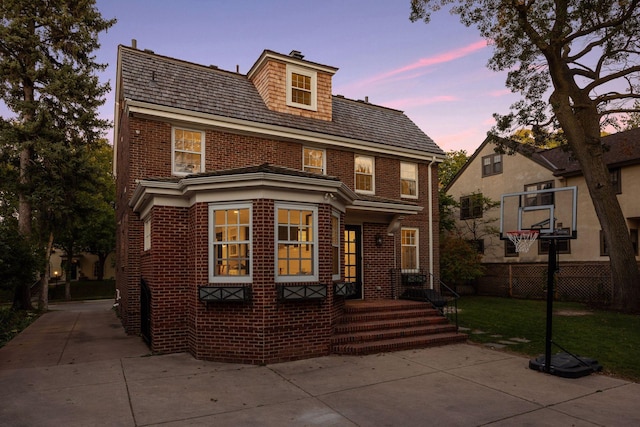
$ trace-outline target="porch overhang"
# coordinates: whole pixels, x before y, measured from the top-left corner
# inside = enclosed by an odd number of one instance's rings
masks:
[[[347,206],[347,210],[360,213],[373,213],[393,215],[414,215],[420,213],[424,208],[420,206],[413,204],[391,201],[376,201],[359,199],[354,201],[351,205]]]

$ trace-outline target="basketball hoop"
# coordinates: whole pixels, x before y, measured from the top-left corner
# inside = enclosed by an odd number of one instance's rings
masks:
[[[530,248],[536,240],[539,234],[538,230],[522,230],[520,231],[510,231],[506,233],[506,234],[510,241],[514,244],[516,252],[520,253],[520,252],[524,253],[528,252]]]

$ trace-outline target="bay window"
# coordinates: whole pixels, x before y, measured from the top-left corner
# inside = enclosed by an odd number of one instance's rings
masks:
[[[251,282],[251,249],[252,237],[251,204],[236,204],[232,205],[209,205],[209,282]]]
[[[282,282],[305,281],[318,281],[317,231],[317,207],[279,204],[276,208],[276,281]]]

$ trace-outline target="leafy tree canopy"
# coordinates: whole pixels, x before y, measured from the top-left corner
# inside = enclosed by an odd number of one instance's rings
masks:
[[[412,0],[411,19],[430,22],[431,13],[451,4],[451,13],[459,15],[463,25],[477,27],[482,35],[494,48],[494,53],[487,66],[494,71],[508,70],[507,87],[523,95],[523,99],[512,106],[513,113],[505,115],[495,114],[497,124],[494,130],[502,135],[511,134],[523,126],[539,133],[547,126],[560,127],[557,121],[555,106],[544,99],[554,86],[553,75],[565,66],[566,82],[576,86],[563,88],[570,92],[572,108],[579,109],[582,99],[576,94],[581,93],[597,106],[600,127],[611,125],[620,127],[621,114],[639,111],[633,101],[640,98],[640,10],[638,0],[616,0],[594,1],[574,0],[562,2],[551,0],[479,0]]]
[[[438,172],[440,188],[447,187],[467,161],[469,157],[467,154],[466,150],[452,150],[447,152],[446,153],[445,161],[439,164]]]

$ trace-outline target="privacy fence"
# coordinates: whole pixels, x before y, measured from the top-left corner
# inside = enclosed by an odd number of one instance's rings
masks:
[[[476,281],[476,290],[479,295],[487,295],[534,299],[542,299],[546,297],[547,279],[547,264],[513,264],[486,264],[486,274]],[[555,277],[555,298],[559,300],[605,304],[610,303],[612,296],[612,288],[610,272],[610,267],[608,263],[568,263],[561,265]]]

